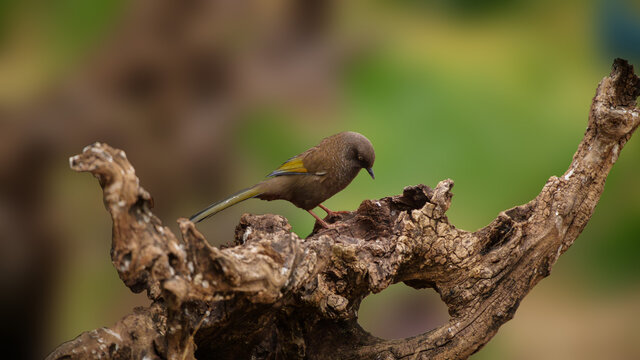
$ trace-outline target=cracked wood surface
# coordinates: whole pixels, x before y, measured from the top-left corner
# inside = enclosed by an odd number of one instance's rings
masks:
[[[611,74],[600,82],[590,110],[588,127],[568,170],[560,177],[551,176],[535,200],[502,212],[488,226],[471,233],[451,225],[445,215],[451,203],[453,180],[443,180],[433,189],[424,185],[406,187],[402,195],[364,201],[356,211],[326,219],[337,226],[333,229],[316,228],[306,240],[293,233],[286,219],[276,215],[243,215],[236,229],[235,245],[222,249],[211,246],[189,220],[178,219],[182,237],[177,237],[151,213],[152,198],[141,186],[124,152],[99,143],[89,146],[69,161],[74,170],[94,173],[104,190],[104,202],[113,219],[112,260],[122,281],[134,292],[146,291],[153,304],[147,308],[140,308],[111,327],[87,332],[55,349],[48,358],[174,359],[217,358],[296,359],[465,359],[486,344],[506,321],[512,318],[519,304],[536,283],[550,274],[553,265],[581,233],[591,216],[603,190],[608,173],[640,122],[636,99],[640,93],[640,83],[625,60],[616,59]],[[401,281],[415,288],[433,287],[448,306],[450,321],[429,332],[406,339],[386,340],[371,336],[357,324],[357,311],[363,298]]]

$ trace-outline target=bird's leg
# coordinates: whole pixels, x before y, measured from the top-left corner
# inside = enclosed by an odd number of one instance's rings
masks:
[[[321,204],[317,205],[322,209],[329,215],[330,215],[334,212],[332,211],[325,206]]]
[[[329,209],[325,206],[321,204],[318,205],[318,206],[325,211],[328,215],[332,217],[336,216],[336,214],[345,214],[350,212],[348,211],[333,211]]]
[[[322,226],[325,228],[329,228],[332,227],[328,224],[321,218],[310,210],[307,210],[321,225]]]

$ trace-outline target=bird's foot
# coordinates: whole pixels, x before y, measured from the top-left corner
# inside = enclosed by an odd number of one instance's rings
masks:
[[[328,229],[335,229],[337,226],[337,224],[330,224],[323,220],[319,220],[319,223],[323,228]]]
[[[325,206],[321,204],[317,205],[329,215],[329,217],[336,217],[340,214],[348,214],[351,212],[347,211],[333,211],[329,209]]]
[[[328,223],[313,212],[311,210],[307,210],[317,221],[321,226],[327,229],[331,229],[336,227],[336,225],[334,224],[328,224]]]

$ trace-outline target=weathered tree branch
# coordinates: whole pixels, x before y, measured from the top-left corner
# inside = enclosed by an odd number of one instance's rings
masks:
[[[236,246],[223,249],[212,247],[187,219],[179,219],[183,239],[179,239],[150,212],[152,198],[141,186],[124,152],[96,142],[69,160],[75,171],[88,171],[96,176],[104,190],[104,202],[113,219],[112,260],[121,278],[133,292],[145,291],[154,302],[148,309],[138,309],[112,327],[87,332],[50,353],[49,359],[100,357],[182,359],[202,358],[311,359],[465,359],[489,341],[501,325],[512,318],[519,304],[536,283],[549,274],[558,257],[571,246],[589,220],[603,190],[607,175],[622,149],[640,123],[636,99],[640,94],[640,81],[626,61],[616,59],[610,76],[602,79],[592,103],[587,130],[568,170],[560,177],[551,177],[535,200],[502,212],[489,225],[473,233],[451,226],[445,214],[451,203],[453,180],[442,180],[434,189],[421,185],[405,188],[402,195],[364,201],[356,211],[333,219],[336,229],[317,229],[306,239],[299,238],[281,215],[243,215],[236,230]],[[363,298],[400,281],[416,288],[433,287],[448,306],[451,319],[441,327],[415,337],[396,340],[379,339],[365,332],[357,323],[357,311]]]

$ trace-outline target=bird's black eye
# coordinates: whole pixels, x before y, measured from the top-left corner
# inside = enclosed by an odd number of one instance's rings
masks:
[[[358,158],[358,161],[362,162],[364,160],[362,156],[363,155],[358,155],[357,160]]]

